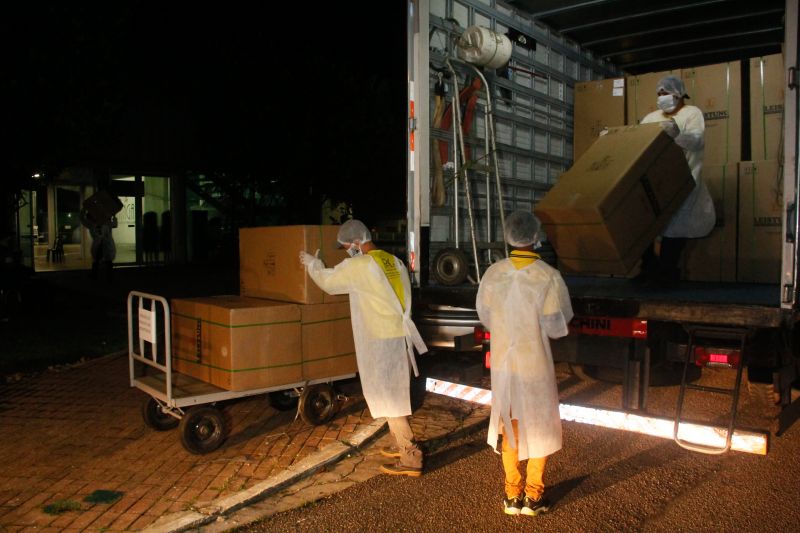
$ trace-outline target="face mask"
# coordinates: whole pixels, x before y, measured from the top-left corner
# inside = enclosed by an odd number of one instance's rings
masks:
[[[346,251],[350,257],[354,257],[358,256],[362,254],[360,247],[354,244],[352,245],[346,249]]]
[[[666,113],[671,113],[676,109],[678,102],[678,98],[673,95],[662,95],[657,97],[657,105],[659,109]]]

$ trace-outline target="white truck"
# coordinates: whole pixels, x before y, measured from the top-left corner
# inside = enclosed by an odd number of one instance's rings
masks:
[[[551,2],[480,0],[408,0],[407,260],[416,292],[414,318],[430,347],[456,350],[486,349],[474,305],[480,274],[494,261],[506,255],[501,232],[503,216],[515,209],[531,210],[573,162],[575,85],[583,81],[620,78],[644,72],[667,71],[725,61],[747,63],[749,58],[782,52],[785,100],[771,111],[781,112],[782,207],[780,214],[780,267],[766,284],[738,281],[686,282],[664,289],[642,288],[625,277],[565,275],[576,315],[569,336],[554,344],[555,359],[568,362],[578,375],[616,376],[623,386],[623,410],[644,409],[648,390],[667,371],[682,373],[681,398],[702,365],[710,364],[737,368],[731,427],[743,375],[749,378],[749,389],[781,404],[777,434],[782,433],[800,413],[790,394],[799,374],[797,233],[798,229],[798,83],[797,74],[798,0],[770,0],[759,4],[725,1],[640,5],[629,1]],[[557,266],[556,252],[545,243],[542,258]],[[619,50],[596,52],[604,43],[614,43]],[[508,61],[499,68],[491,60],[497,55]],[[592,34],[589,29],[605,27],[606,34]],[[779,39],[758,39],[770,31]],[[724,26],[717,35],[706,28]],[[680,33],[689,27],[693,38]],[[740,156],[743,161],[750,155],[745,149]],[[743,103],[742,115],[751,113]]]

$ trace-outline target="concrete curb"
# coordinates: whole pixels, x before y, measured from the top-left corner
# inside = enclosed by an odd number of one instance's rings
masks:
[[[357,433],[348,441],[338,441],[328,445],[291,466],[277,475],[258,484],[251,488],[217,500],[202,509],[185,511],[164,516],[143,531],[151,533],[177,533],[213,522],[220,516],[232,512],[258,500],[265,498],[300,480],[313,474],[325,466],[337,461],[372,441],[386,429],[387,425],[385,419],[377,419]]]

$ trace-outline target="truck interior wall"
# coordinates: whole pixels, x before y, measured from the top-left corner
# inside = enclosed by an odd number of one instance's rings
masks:
[[[444,68],[444,58],[452,56],[451,45],[453,39],[471,25],[481,25],[503,34],[510,28],[536,39],[536,50],[530,50],[516,44],[508,68],[498,72],[484,72],[491,87],[504,208],[507,213],[515,209],[530,210],[573,161],[573,116],[574,90],[576,82],[600,79],[620,74],[612,64],[598,60],[538,22],[499,2],[432,0],[430,4],[430,50],[429,109],[436,109],[435,84]],[[464,187],[460,185],[458,193],[459,215],[456,223],[452,170],[446,170],[443,177],[446,188],[444,204],[431,206],[429,263],[443,249],[458,246],[471,253],[469,218]],[[487,267],[490,258],[487,248],[504,249],[494,177],[487,183],[485,172],[472,172],[473,220],[481,252],[479,260]],[[464,134],[471,161],[486,162],[484,110],[487,100],[480,91],[473,109],[471,130]],[[436,171],[435,164],[445,164],[452,160],[453,134],[451,124],[446,121],[438,128],[431,128],[432,151],[441,149],[441,161],[432,162],[429,171],[433,182]],[[468,69],[455,65],[459,75],[459,86],[462,90],[472,78]],[[453,80],[445,80],[447,89],[445,103],[448,107],[453,101]]]

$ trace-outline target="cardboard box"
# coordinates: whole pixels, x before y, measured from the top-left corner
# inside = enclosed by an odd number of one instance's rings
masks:
[[[303,377],[308,380],[329,378],[358,372],[348,301],[340,303],[300,305],[302,321],[302,349]]]
[[[737,228],[738,162],[723,166],[704,166],[702,173],[704,182],[707,186],[714,202],[717,221],[712,231],[706,238],[688,239],[681,269],[683,279],[694,281],[720,281],[731,282],[736,281],[737,260],[736,256],[737,238]]]
[[[625,78],[620,78],[575,83],[574,132],[573,142],[574,146],[574,160],[578,159],[599,136],[600,132],[605,128],[625,125]]]
[[[680,75],[680,71],[675,71],[670,70],[666,71],[642,74],[635,76],[630,76],[626,78],[627,91],[626,104],[627,109],[626,114],[627,125],[637,125],[648,114],[653,111],[657,110],[657,94],[656,87],[659,80],[663,77],[670,74]]]
[[[236,296],[214,296],[205,298],[175,299],[171,302],[173,370],[227,390],[239,391],[293,384],[303,382],[300,307],[295,304]]]
[[[738,263],[738,281],[747,282],[778,283],[780,279],[782,255],[783,229],[783,189],[778,162],[774,160],[739,162],[739,240]]]
[[[705,136],[704,165],[727,165],[741,160],[741,137],[742,117],[741,86],[741,62],[735,61],[681,70],[681,75],[690,98],[686,102],[699,108],[703,112],[705,123]]]
[[[783,117],[785,86],[784,60],[781,54],[750,58],[750,118],[751,160],[776,160],[782,158],[781,149],[783,134]]]
[[[298,303],[322,303],[348,301],[348,295],[331,296],[325,293],[312,280],[299,260],[298,253],[302,250],[313,254],[319,249],[319,256],[327,267],[333,267],[347,257],[346,252],[340,248],[336,239],[339,226],[298,225],[250,228],[241,228],[239,232],[240,262],[240,295]]]
[[[656,123],[612,128],[595,142],[573,166],[561,176],[556,184],[537,205],[535,210],[549,239],[556,250],[560,266],[569,271],[581,273],[632,276],[644,250],[650,245],[695,185],[682,150]]]

